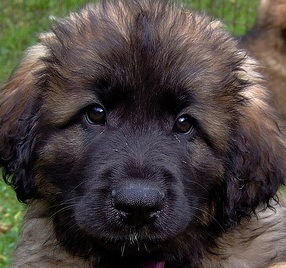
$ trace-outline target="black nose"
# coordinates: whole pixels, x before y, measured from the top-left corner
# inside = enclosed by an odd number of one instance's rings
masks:
[[[133,225],[141,225],[150,222],[154,221],[159,215],[163,207],[164,199],[164,194],[158,187],[138,182],[134,183],[129,183],[125,185],[119,187],[113,190],[112,193],[113,207],[119,212],[123,218],[128,224]]]

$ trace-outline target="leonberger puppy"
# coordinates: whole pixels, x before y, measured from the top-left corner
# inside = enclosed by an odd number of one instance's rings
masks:
[[[275,100],[274,104],[282,115],[284,120],[286,117],[286,0],[261,0],[258,11],[258,15],[256,23],[252,30],[247,33],[242,39],[242,45],[260,62],[263,67],[261,71],[267,78],[269,84],[269,88],[273,91]]]
[[[271,104],[270,97],[257,70],[257,65],[219,23],[199,14],[160,0],[106,0],[94,5],[88,5],[83,10],[57,22],[50,32],[42,35],[39,43],[28,50],[19,66],[1,90],[0,113],[0,151],[4,180],[13,186],[20,201],[28,202],[28,209],[19,243],[15,253],[13,267],[84,267],[103,268],[240,267],[266,267],[286,259],[286,211],[277,202],[276,194],[286,175],[286,148],[284,138],[279,129],[279,119]]]

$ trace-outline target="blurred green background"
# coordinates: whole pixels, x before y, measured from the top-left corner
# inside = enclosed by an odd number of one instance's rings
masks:
[[[89,1],[85,0],[57,0],[0,0],[0,83],[5,82],[21,58],[25,49],[31,45],[37,43],[37,34],[48,30],[53,23],[54,18],[61,17],[84,6]],[[244,33],[247,28],[251,27],[254,23],[258,0],[181,0],[189,7],[205,11],[224,20],[229,30],[236,35],[240,35]],[[13,191],[0,180],[0,268],[7,267],[9,263],[9,257],[14,247],[18,236],[22,218],[25,210],[24,206],[18,202]]]

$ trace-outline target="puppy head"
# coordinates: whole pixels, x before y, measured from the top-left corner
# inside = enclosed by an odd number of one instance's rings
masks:
[[[168,258],[172,255],[178,258],[185,256],[197,258],[201,250],[225,228],[238,222],[242,217],[250,214],[259,204],[267,204],[283,181],[285,174],[285,145],[277,124],[275,112],[269,104],[269,97],[256,70],[256,63],[239,50],[234,40],[221,28],[220,24],[196,13],[189,13],[182,9],[155,1],[104,1],[95,6],[91,5],[56,24],[51,33],[43,35],[40,43],[29,50],[19,67],[2,89],[0,112],[0,153],[6,181],[13,185],[20,200],[42,198],[48,203],[59,241],[70,251],[88,257],[99,252],[112,251],[117,254],[127,256],[131,253],[149,258]]]

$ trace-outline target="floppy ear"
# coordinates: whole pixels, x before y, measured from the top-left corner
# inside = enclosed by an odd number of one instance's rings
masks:
[[[271,198],[274,197],[280,185],[285,183],[286,171],[286,148],[285,139],[279,128],[276,112],[269,103],[269,98],[268,93],[261,84],[260,80],[253,68],[254,65],[247,58],[244,68],[244,76],[250,76],[245,78],[250,81],[250,85],[241,93],[244,100],[239,110],[240,115],[230,143],[230,151],[227,157],[228,166],[227,199],[227,214],[230,215],[230,221],[237,221],[243,216],[255,211],[258,205],[263,204],[268,206]]]
[[[3,175],[5,181],[13,186],[19,199],[23,201],[29,199],[33,195],[34,189],[32,176],[31,159],[31,155],[34,139],[36,134],[35,129],[38,108],[40,104],[39,95],[36,89],[36,77],[38,72],[42,69],[44,64],[40,59],[46,54],[44,46],[37,45],[28,50],[19,67],[13,74],[6,84],[1,88],[0,97],[0,163],[3,168]]]

